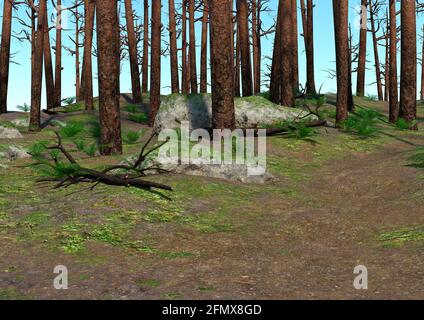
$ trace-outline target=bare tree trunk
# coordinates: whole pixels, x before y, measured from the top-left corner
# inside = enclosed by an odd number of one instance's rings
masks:
[[[369,5],[370,14],[371,28],[372,36],[373,40],[374,54],[375,65],[376,77],[378,96],[379,101],[383,101],[383,94],[382,87],[381,74],[379,57],[378,46],[377,35],[377,31],[375,26],[375,22],[373,8],[373,0],[370,0]]]
[[[62,25],[61,27],[62,22],[61,15],[62,15],[61,10],[62,2],[61,0],[57,0],[56,7],[57,13],[56,32],[55,55],[55,107],[61,107],[62,93],[61,89],[62,83],[61,78],[62,72]]]
[[[396,4],[396,0],[390,0],[390,63],[390,93],[389,104],[390,122],[395,123],[397,122],[399,115],[398,81],[397,76],[398,72],[397,67],[397,23]]]
[[[336,122],[339,127],[348,117],[348,100],[349,92],[348,88],[349,78],[348,71],[349,73],[348,48],[348,0],[333,0],[334,27],[335,31],[336,56],[337,72],[337,109]]]
[[[384,101],[389,101],[390,91],[390,84],[389,86],[390,80],[390,75],[389,68],[390,70],[389,53],[389,17],[387,13],[386,22],[385,45],[385,74],[384,72],[385,80],[385,88]]]
[[[349,23],[349,38],[348,57],[348,61],[349,65],[348,70],[348,111],[353,113],[354,109],[354,103],[352,85],[352,55],[353,49],[352,40],[352,36],[351,27]]]
[[[76,27],[75,34],[75,68],[76,72],[75,74],[76,78],[75,82],[76,92],[76,101],[81,101],[81,94],[80,90],[81,86],[80,77],[80,54],[79,49],[80,45],[79,38],[79,21],[78,14],[79,16],[78,9],[78,5],[75,9],[75,29]]]
[[[367,32],[368,34],[367,25],[367,10],[368,0],[361,0],[361,10],[362,10],[361,14],[362,20],[361,19],[359,50],[358,64],[357,77],[357,96],[365,96],[365,81],[366,67],[367,45]]]
[[[35,49],[33,60],[34,60],[31,90],[31,103],[30,126],[30,131],[39,131],[41,128],[40,118],[41,102],[42,87],[43,63],[43,53],[45,25],[46,0],[39,0],[39,9],[37,23],[37,31]]]
[[[99,114],[101,133],[100,137],[101,153],[104,155],[110,155],[116,153],[122,153],[121,125],[119,100],[120,50],[117,39],[119,28],[117,6],[117,0],[96,0],[97,20],[97,38],[98,60],[99,103]]]
[[[315,82],[314,61],[314,42],[313,15],[313,11],[314,5],[312,0],[307,0],[307,17],[306,21],[307,29],[306,35],[307,34],[306,40],[307,44],[306,50],[307,58],[307,79],[306,90],[307,94],[316,94]]]
[[[93,33],[94,24],[95,8],[95,2],[90,0],[85,0],[85,38],[84,45],[83,68],[83,78],[84,78],[82,91],[83,91],[86,110],[90,111],[94,109],[93,100],[93,90],[92,67],[92,55]]]
[[[214,129],[235,129],[235,122],[234,99],[233,97],[234,89],[233,61],[231,61],[231,21],[229,9],[229,0],[209,0],[210,11],[211,59],[212,91],[212,125]]]
[[[253,95],[252,70],[251,62],[250,47],[249,31],[248,26],[248,6],[246,0],[237,0],[237,22],[238,34],[240,38],[241,64],[242,95],[245,97]]]
[[[401,77],[400,100],[400,117],[411,123],[417,118],[417,103],[416,99],[417,95],[416,89],[417,85],[417,67],[416,30],[416,4],[414,0],[404,0],[401,4],[401,30],[402,34],[401,41]],[[417,131],[418,127],[415,123],[410,128]]]
[[[260,63],[259,54],[260,56],[259,50],[260,34],[258,18],[258,8],[256,0],[251,0],[252,20],[252,37],[253,55],[253,59],[254,91],[255,95],[260,93],[261,82]]]
[[[272,61],[270,83],[270,100],[275,103],[279,103],[281,99],[281,90],[280,86],[281,80],[281,33],[282,35],[281,23],[283,12],[283,7],[282,0],[279,0],[278,10],[275,35]]]
[[[52,62],[51,49],[49,31],[48,17],[47,6],[45,8],[45,22],[44,43],[43,54],[44,58],[45,80],[46,91],[47,109],[51,109],[55,107],[55,88],[53,70]]]
[[[190,44],[190,48],[189,46],[190,54],[190,69],[191,89],[191,93],[193,94],[197,94],[198,92],[197,76],[196,55],[195,29],[195,5],[194,0],[189,0],[189,24]]]
[[[132,0],[125,0],[125,11],[127,31],[128,41],[129,58],[130,62],[130,68],[132,88],[132,99],[134,103],[139,103],[142,101],[140,79],[140,75],[138,62],[137,45],[136,37],[135,32],[133,11],[132,4]]]
[[[236,28],[236,40],[235,56],[233,56],[234,66],[233,71],[234,69],[234,95],[235,97],[239,97],[241,96],[240,83],[241,79],[240,75],[241,69],[241,56],[239,31],[237,27]]]
[[[149,63],[148,59],[149,43],[149,7],[148,0],[144,0],[144,15],[143,36],[143,51],[142,72],[142,92],[147,94],[148,90],[148,69]]]
[[[189,93],[188,83],[189,73],[187,67],[188,67],[187,62],[187,0],[182,0],[182,34],[181,38],[182,44],[181,43],[182,57],[182,93],[187,94]]]
[[[295,103],[294,89],[293,84],[293,72],[292,68],[293,64],[293,56],[292,52],[293,42],[293,33],[292,20],[293,22],[292,13],[293,13],[291,0],[283,0],[283,7],[285,12],[281,17],[281,53],[282,57],[281,62],[281,74],[282,72],[280,87],[281,85],[281,99],[280,103],[285,106],[293,107]]]
[[[200,93],[206,93],[207,91],[207,47],[208,27],[209,11],[207,1],[203,0],[203,10],[202,25],[201,48],[201,63],[200,86]]]
[[[12,21],[12,5],[13,1],[9,0],[5,0],[4,3],[3,11],[2,32],[1,37],[0,60],[0,114],[8,112],[7,111],[8,81],[9,79],[10,52],[11,35]]]
[[[423,102],[424,98],[424,24],[423,26],[423,38],[422,43],[423,41],[422,48],[422,56],[421,65],[422,69],[421,76],[421,93],[420,98]]]
[[[152,17],[151,46],[151,73],[150,82],[151,86],[150,95],[150,101],[149,126],[153,126],[155,121],[156,115],[159,109],[161,99],[160,95],[161,83],[161,19],[161,0],[156,0],[152,2]]]
[[[175,4],[175,0],[169,0],[169,25],[168,30],[169,28],[170,44],[170,52],[171,74],[171,93],[179,93],[179,76],[178,63],[177,40],[176,21]]]

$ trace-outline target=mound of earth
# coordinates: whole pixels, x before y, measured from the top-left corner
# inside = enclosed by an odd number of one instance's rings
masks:
[[[210,94],[192,95],[186,95],[174,94],[162,98],[161,106],[156,118],[155,128],[159,130],[166,129],[178,129],[183,121],[189,121],[191,129],[208,128],[212,127],[212,102]],[[307,112],[297,109],[280,106],[260,96],[251,96],[253,97],[235,98],[235,104],[236,126],[240,128],[253,128],[257,127],[270,126],[281,121],[294,121],[302,118],[313,121],[318,119],[311,115],[306,118]]]

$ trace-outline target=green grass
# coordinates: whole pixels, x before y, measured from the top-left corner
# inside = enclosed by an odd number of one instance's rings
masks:
[[[411,243],[420,244],[424,244],[424,226],[417,226],[419,227],[405,228],[399,230],[395,230],[383,233],[377,239],[382,242],[384,247],[396,248],[401,247],[407,244]]]
[[[137,283],[140,287],[145,288],[156,288],[160,286],[161,284],[161,282],[159,280],[155,279],[141,279],[137,281]]]
[[[139,114],[129,114],[128,117],[129,120],[140,124],[147,124],[149,120],[149,118],[147,114],[143,113]]]

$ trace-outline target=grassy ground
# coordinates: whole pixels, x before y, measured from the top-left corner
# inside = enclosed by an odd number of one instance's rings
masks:
[[[52,190],[51,186],[35,184],[36,176],[30,168],[24,167],[32,160],[20,160],[0,172],[0,299],[80,298],[99,299],[211,299],[368,298],[424,298],[422,283],[424,260],[424,171],[411,159],[424,143],[424,105],[419,105],[420,132],[402,131],[379,121],[379,130],[373,137],[365,139],[330,128],[317,129],[318,134],[309,139],[268,138],[268,168],[279,180],[262,185],[242,184],[213,179],[178,175],[161,176],[153,179],[172,185],[176,191],[165,194],[173,199],[169,201],[154,194],[134,189],[100,186],[92,191],[77,192],[82,188],[76,186],[61,190]],[[125,155],[103,158],[77,153],[80,162],[86,166],[99,167],[116,162],[140,150],[141,142],[125,146]],[[128,100],[123,98],[123,131],[145,129],[145,124],[129,121],[129,115],[144,110],[146,106],[127,106]],[[369,291],[358,291],[353,288],[354,267],[361,264],[369,267]],[[53,287],[55,265],[67,265],[69,272],[69,290],[57,291]],[[38,141],[54,139],[52,128],[48,127],[39,134],[27,133],[17,144],[27,147]],[[88,130],[96,115],[75,111],[57,118],[62,121],[77,121],[85,123]],[[385,112],[386,104],[358,98],[358,104]],[[91,135],[83,132],[78,138],[93,143]],[[11,142],[0,140],[0,146]],[[14,113],[7,118],[21,116]]]

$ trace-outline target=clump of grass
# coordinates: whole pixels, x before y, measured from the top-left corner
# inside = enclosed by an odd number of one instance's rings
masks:
[[[123,138],[124,142],[127,144],[135,144],[140,138],[143,134],[143,131],[135,131],[131,130],[124,133]]]
[[[145,124],[148,123],[149,119],[147,114],[143,113],[139,114],[129,114],[128,119],[131,121],[136,122],[141,124]]]
[[[72,104],[76,101],[76,97],[69,97],[62,99],[62,102],[66,105],[68,106]]]
[[[84,125],[83,123],[73,121],[71,122],[66,123],[66,125],[61,128],[59,132],[62,138],[71,138],[81,133],[85,130]]]
[[[31,107],[26,103],[22,104],[24,105],[20,105],[16,106],[18,110],[19,110],[26,113],[30,111]]]
[[[411,162],[408,166],[416,168],[424,169],[424,147],[419,147],[409,159]]]
[[[402,130],[409,130],[418,123],[417,122],[417,121],[408,122],[408,121],[402,118],[398,118],[395,125],[397,129]]]
[[[89,146],[85,148],[84,149],[83,151],[90,157],[94,157],[96,154],[98,150],[98,147],[96,143],[94,143]]]
[[[362,108],[357,110],[354,114],[350,115],[349,119],[342,124],[342,128],[347,132],[355,134],[364,139],[370,137],[375,136],[378,131],[376,126],[378,118],[380,115],[377,111],[370,109]]]
[[[400,247],[408,243],[413,242],[424,242],[424,228],[421,226],[417,227],[411,228],[405,228],[398,230],[388,232],[384,233],[379,236],[379,240],[382,241],[384,246],[389,247]]]
[[[130,113],[135,113],[139,111],[139,106],[130,104],[126,106],[125,105],[124,110]]]

